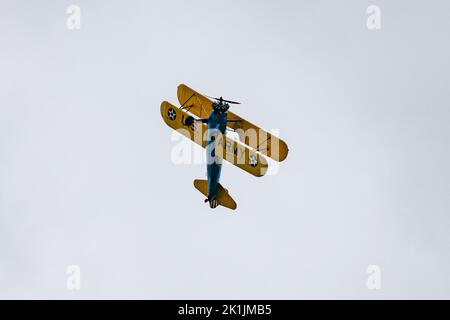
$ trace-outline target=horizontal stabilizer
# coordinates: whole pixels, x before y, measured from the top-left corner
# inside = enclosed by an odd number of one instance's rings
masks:
[[[216,199],[219,204],[220,205],[230,209],[234,210],[237,208],[237,204],[229,194],[227,190],[219,183],[217,192],[217,196]],[[208,181],[206,180],[196,179],[195,181],[194,179],[194,184],[195,188],[201,192],[205,197],[208,197]]]

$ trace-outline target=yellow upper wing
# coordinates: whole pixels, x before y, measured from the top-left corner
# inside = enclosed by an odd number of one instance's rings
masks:
[[[267,161],[264,157],[248,147],[226,136],[220,136],[220,134],[216,140],[216,154],[238,167],[255,176],[263,176],[267,171],[268,165]],[[206,147],[206,132],[207,126],[199,122],[194,122],[194,124],[190,126],[185,124],[187,118],[190,114],[178,108],[166,101],[161,103],[161,115],[167,125],[193,141],[202,147]]]
[[[287,157],[288,151],[287,145],[284,141],[253,124],[230,111],[228,111],[228,120],[241,120],[238,122],[229,122],[227,125],[238,133],[242,142],[251,147],[277,161],[282,161]],[[183,84],[178,86],[177,94],[180,104],[191,113],[201,118],[208,117],[212,107],[212,101],[194,90]]]

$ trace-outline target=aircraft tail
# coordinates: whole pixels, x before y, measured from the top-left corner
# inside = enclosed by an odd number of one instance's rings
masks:
[[[230,209],[234,210],[237,208],[237,204],[229,194],[227,190],[219,183],[216,199],[219,205],[223,206]],[[198,179],[194,180],[194,187],[199,191],[206,197],[208,197],[208,181],[206,180],[205,180]]]

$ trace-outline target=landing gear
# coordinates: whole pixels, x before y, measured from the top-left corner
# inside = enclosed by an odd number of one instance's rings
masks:
[[[185,120],[185,124],[184,122],[185,125],[190,126],[194,123],[194,118],[192,116],[188,116]]]

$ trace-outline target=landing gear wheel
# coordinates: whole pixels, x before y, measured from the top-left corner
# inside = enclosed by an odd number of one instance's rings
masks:
[[[194,118],[192,116],[188,116],[185,120],[185,125],[189,126],[193,125],[194,122]]]

